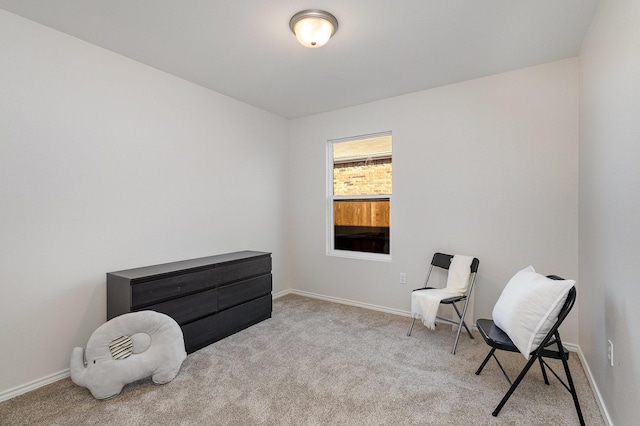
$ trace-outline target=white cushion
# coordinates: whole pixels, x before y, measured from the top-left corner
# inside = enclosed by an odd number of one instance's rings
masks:
[[[507,284],[494,307],[492,315],[494,323],[508,335],[521,353],[528,359],[531,352],[536,350],[555,323],[569,291],[575,284],[575,280],[553,280],[535,272],[532,265],[515,274]]]

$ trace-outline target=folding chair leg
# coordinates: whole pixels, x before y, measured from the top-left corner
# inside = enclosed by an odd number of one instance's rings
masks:
[[[461,319],[459,325],[458,323],[458,328],[452,351],[453,352],[451,352],[454,356],[458,342],[463,325],[472,340],[474,338],[471,334],[465,322]]]
[[[407,336],[410,336],[414,325],[416,320],[416,317],[413,317],[413,318],[408,331],[407,334]]]
[[[458,343],[460,334],[463,326],[465,328],[471,339],[475,339],[474,338],[466,324],[464,320],[468,305],[468,299],[466,299],[465,302],[462,314],[459,311],[455,303],[452,304],[459,318],[458,330],[457,331],[456,336],[452,350],[451,354],[455,355],[456,348]]]
[[[540,365],[541,369],[545,384],[548,385],[550,384],[548,380],[548,379],[542,358],[538,358]]]
[[[461,328],[462,328],[459,324],[458,329],[456,335],[456,336],[453,347],[451,353],[453,355],[455,355],[456,349],[458,342],[460,334]]]
[[[458,316],[460,321],[459,326],[459,330],[460,332],[460,323],[465,328],[471,339],[475,339],[474,338],[469,329],[464,321],[464,317],[466,312],[466,303],[462,314],[460,313],[455,304],[454,302],[452,305],[454,308]],[[458,333],[458,337],[459,335],[459,331]]]
[[[561,358],[562,360],[569,387],[580,422],[580,424],[584,426],[585,424],[584,420],[578,399],[576,390],[571,375],[566,357],[563,355]]]
[[[536,356],[532,356],[518,376],[509,389],[501,401],[496,408],[492,413],[493,416],[496,417],[507,401],[515,390],[530,368],[538,357]]]
[[[496,348],[492,348],[482,363],[478,369],[475,373],[477,375],[479,375],[487,363],[493,355],[496,350]]]

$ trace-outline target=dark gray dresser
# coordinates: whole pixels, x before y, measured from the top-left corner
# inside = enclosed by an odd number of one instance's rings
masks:
[[[266,252],[243,251],[232,253],[107,273],[107,319],[129,312],[144,310],[152,310],[164,313],[174,318],[181,327],[184,335],[186,352],[190,353],[259,322],[271,317],[272,307],[272,295],[271,254]]]

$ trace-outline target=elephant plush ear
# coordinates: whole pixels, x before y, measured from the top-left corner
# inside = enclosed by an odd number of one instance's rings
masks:
[[[133,349],[132,347],[133,354],[137,354],[147,351],[151,346],[151,336],[146,333],[137,333],[133,335],[132,334],[131,338],[133,342]]]
[[[110,350],[112,358],[119,360],[128,358],[133,352],[133,342],[130,336],[121,336],[111,341],[109,345]]]

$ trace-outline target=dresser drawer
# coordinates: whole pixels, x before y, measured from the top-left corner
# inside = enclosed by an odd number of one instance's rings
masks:
[[[214,286],[215,268],[205,270],[175,275],[164,278],[157,279],[144,282],[134,282],[131,287],[132,297],[132,308],[137,308],[157,302],[186,295],[209,288]]]
[[[188,354],[189,354],[205,346],[221,339],[224,337],[219,330],[219,314],[215,314],[210,316],[200,319],[185,325],[181,326],[183,333],[185,348]]]
[[[271,293],[272,289],[272,275],[268,274],[227,285],[224,285],[218,288],[218,309],[223,310],[242,303]]]
[[[269,294],[220,312],[215,316],[219,318],[218,331],[221,334],[222,338],[231,335],[248,327],[271,317],[272,307],[272,295]]]
[[[265,257],[246,261],[227,264],[219,266],[214,269],[215,273],[214,278],[215,285],[226,284],[257,276],[271,273],[271,257]]]
[[[206,291],[200,292],[183,297],[167,301],[162,303],[150,305],[143,308],[140,310],[152,310],[166,314],[173,318],[177,323],[181,325],[209,315],[217,312],[218,308],[218,289],[214,288]]]

